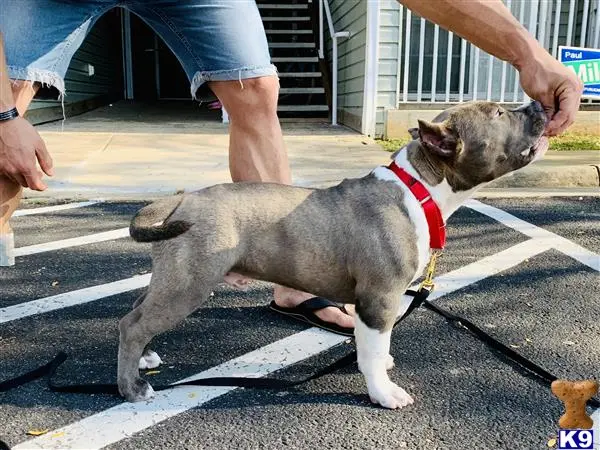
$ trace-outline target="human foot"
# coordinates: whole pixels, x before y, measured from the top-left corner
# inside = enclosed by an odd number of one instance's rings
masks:
[[[350,330],[354,328],[354,305],[344,305],[344,308],[333,306],[328,306],[318,309],[311,309],[312,314],[325,323],[336,325],[337,327]],[[284,308],[294,308],[306,301],[315,297],[314,295],[277,285],[274,291],[275,305]],[[318,326],[319,324],[314,324]]]

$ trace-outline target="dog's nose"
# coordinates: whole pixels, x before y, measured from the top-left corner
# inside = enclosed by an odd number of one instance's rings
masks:
[[[539,101],[532,101],[529,106],[532,112],[537,113],[543,113],[544,111],[544,109],[542,105]]]

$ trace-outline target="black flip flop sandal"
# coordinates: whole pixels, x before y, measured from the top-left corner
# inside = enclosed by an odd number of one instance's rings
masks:
[[[289,308],[279,306],[273,300],[268,307],[274,311],[326,330],[340,335],[354,337],[354,329],[342,327],[334,323],[327,322],[322,320],[313,313],[316,311],[328,307],[334,307],[340,309],[343,313],[348,314],[344,306],[324,298],[320,297],[313,297],[299,304],[295,307]]]

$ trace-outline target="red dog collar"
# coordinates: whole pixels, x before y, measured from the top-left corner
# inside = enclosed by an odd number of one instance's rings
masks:
[[[446,233],[444,221],[440,209],[433,199],[425,186],[394,162],[387,167],[396,174],[401,181],[405,184],[420,203],[424,211],[428,225],[430,238],[430,249],[441,250],[445,247]]]

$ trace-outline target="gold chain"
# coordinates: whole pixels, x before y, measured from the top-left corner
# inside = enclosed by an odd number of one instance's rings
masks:
[[[435,285],[433,281],[437,259],[441,254],[441,250],[434,250],[431,254],[430,259],[428,264],[425,278],[421,284],[419,288],[424,288],[430,291],[432,291]]]

